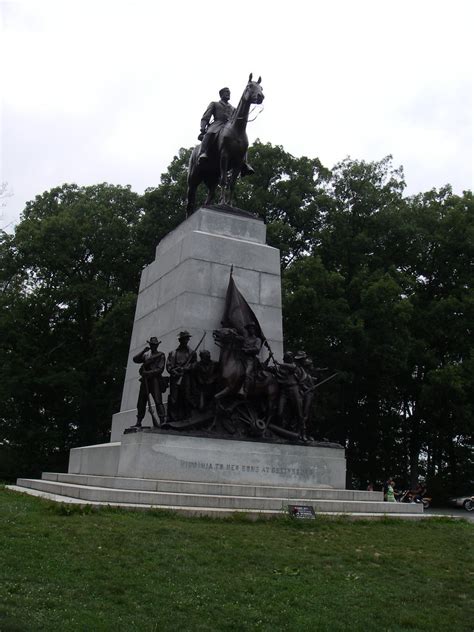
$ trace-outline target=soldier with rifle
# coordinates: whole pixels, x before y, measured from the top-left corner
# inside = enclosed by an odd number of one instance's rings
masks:
[[[303,351],[298,351],[295,355],[295,362],[298,368],[296,373],[302,397],[303,414],[305,426],[307,429],[311,418],[311,416],[316,389],[325,383],[337,377],[340,373],[336,371],[328,377],[322,380],[318,377],[317,373],[322,373],[328,371],[328,367],[315,367],[311,358]]]
[[[294,358],[297,368],[295,373],[299,386],[302,398],[303,420],[307,429],[310,418],[312,404],[314,397],[314,387],[317,381],[309,371],[309,366],[308,362],[312,362],[305,352],[300,350],[295,354]]]
[[[176,350],[169,353],[166,365],[167,370],[170,376],[170,392],[168,402],[168,417],[170,421],[175,421],[189,418],[192,410],[193,388],[193,376],[192,371],[197,360],[197,356],[196,352],[204,337],[204,335],[195,350],[190,349],[188,345],[191,335],[188,331],[181,331],[178,336],[179,345]]]
[[[284,354],[282,363],[277,363],[275,369],[276,378],[280,386],[280,394],[278,406],[278,417],[284,428],[286,410],[289,405],[292,409],[292,417],[295,418],[299,437],[303,441],[307,441],[305,422],[303,411],[302,397],[297,376],[297,367],[293,353],[289,351]]]
[[[212,360],[209,350],[202,350],[199,354],[200,359],[194,366],[193,374],[197,391],[196,398],[196,407],[199,412],[207,411],[213,403],[218,379],[218,363]]]
[[[147,404],[155,428],[165,424],[165,411],[162,400],[162,393],[167,389],[167,379],[161,375],[165,367],[165,354],[157,350],[161,342],[154,335],[147,342],[147,346],[140,352],[133,357],[134,362],[142,365],[139,370],[140,376],[140,388],[137,406],[137,421],[134,427],[141,427],[143,418],[145,416]],[[159,424],[153,411],[150,397],[153,398],[160,421]]]

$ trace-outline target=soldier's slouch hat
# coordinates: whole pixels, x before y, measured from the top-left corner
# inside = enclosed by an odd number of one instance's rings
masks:
[[[152,345],[157,345],[161,344],[161,341],[157,339],[157,337],[156,336],[152,336],[148,341],[147,339],[147,344]]]

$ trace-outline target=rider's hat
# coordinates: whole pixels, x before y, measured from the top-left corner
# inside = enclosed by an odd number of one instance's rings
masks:
[[[148,341],[147,339],[147,344],[152,345],[157,345],[161,344],[161,341],[157,339],[157,337],[156,336],[152,336]]]
[[[185,331],[181,331],[178,335],[178,340],[185,339],[185,338],[188,339],[192,337],[192,336],[188,331],[184,330]]]
[[[219,96],[222,97],[224,92],[225,91],[229,91],[230,93],[230,89],[227,87],[225,87],[219,90]]]
[[[306,351],[300,350],[299,351],[298,350],[294,356],[295,361],[296,360],[300,360],[308,358],[307,357]]]

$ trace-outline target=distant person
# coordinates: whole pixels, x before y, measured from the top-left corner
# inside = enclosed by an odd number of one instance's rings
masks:
[[[414,490],[411,490],[410,494],[411,494],[413,501],[417,503],[421,503],[423,498],[426,494],[426,487],[423,483],[419,482],[418,481],[417,485]]]
[[[367,487],[367,491],[374,491],[374,484],[371,482],[370,481]]]
[[[396,502],[395,493],[395,481],[392,479],[388,481],[386,496],[386,501],[389,502]]]

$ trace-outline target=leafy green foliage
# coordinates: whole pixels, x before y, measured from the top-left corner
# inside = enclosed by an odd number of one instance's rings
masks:
[[[395,474],[400,484],[414,484],[420,475],[427,476],[429,481],[444,480],[444,490],[438,485],[438,493],[455,491],[473,480],[473,461],[467,456],[473,433],[472,361],[473,353],[472,333],[473,311],[472,267],[474,258],[474,231],[472,193],[454,196],[449,187],[410,198],[403,198],[403,172],[392,168],[389,157],[376,164],[345,160],[334,168],[326,188],[333,201],[321,214],[318,235],[308,246],[308,252],[293,263],[284,275],[285,334],[292,347],[304,347],[318,358],[318,363],[340,369],[342,374],[338,384],[331,384],[319,393],[314,431],[322,437],[327,436],[343,441],[347,447],[350,471],[357,486]]]
[[[267,239],[269,244],[280,249],[282,263],[284,267],[303,254],[311,247],[318,228],[321,214],[326,204],[330,203],[321,185],[329,179],[330,171],[324,168],[318,159],[296,158],[285,152],[281,146],[273,147],[270,143],[264,144],[257,140],[249,150],[249,161],[256,169],[256,175],[239,181],[236,191],[236,203],[244,208],[250,209],[264,219],[268,226]]]
[[[106,439],[112,413],[117,410],[124,363],[128,347],[135,304],[135,294],[140,268],[134,233],[142,212],[140,197],[127,188],[104,185],[82,188],[72,185],[64,185],[40,196],[28,204],[14,237],[4,237],[2,245],[2,302],[4,306],[0,318],[1,357],[0,376],[0,418],[2,426],[1,454],[16,454],[16,471],[36,472],[46,463],[63,463],[67,450],[75,445]]]

